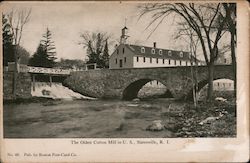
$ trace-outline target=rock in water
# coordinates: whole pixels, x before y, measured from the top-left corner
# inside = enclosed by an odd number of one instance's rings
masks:
[[[124,127],[124,123],[121,123],[119,127],[115,129],[117,130],[115,131],[122,131]]]
[[[215,100],[217,101],[226,102],[228,100],[222,97],[216,97]]]
[[[139,98],[136,98],[131,101],[138,102],[141,100]]]
[[[152,124],[147,127],[146,130],[153,131],[162,131],[164,129],[164,125],[162,125],[162,121],[160,120],[156,120],[152,122]]]

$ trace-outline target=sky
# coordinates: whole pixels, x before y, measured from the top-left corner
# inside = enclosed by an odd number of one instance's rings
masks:
[[[154,26],[146,30],[147,24],[152,20],[150,16],[146,16],[139,19],[139,12],[138,7],[139,3],[123,2],[124,3],[118,2],[41,2],[8,2],[4,3],[4,13],[8,13],[10,10],[32,9],[29,22],[24,27],[22,39],[20,44],[32,55],[33,55],[37,48],[42,37],[45,32],[47,27],[51,30],[52,38],[55,43],[57,55],[57,58],[72,59],[86,59],[86,50],[82,46],[78,44],[81,40],[80,35],[86,31],[91,32],[101,31],[106,32],[112,35],[114,40],[119,40],[121,33],[121,29],[124,27],[126,18],[126,25],[129,30],[129,38],[128,43],[133,44],[138,44],[146,46],[153,46],[153,42],[157,42],[157,47],[161,48],[179,50],[187,50],[188,45],[183,39],[176,42],[173,38],[176,33],[175,17],[169,16],[157,29],[148,39],[148,37]],[[115,45],[111,45],[113,46],[108,48],[110,49],[110,54],[112,53]]]

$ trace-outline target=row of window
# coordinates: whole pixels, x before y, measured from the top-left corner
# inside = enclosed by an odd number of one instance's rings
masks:
[[[229,83],[225,84],[227,83],[219,83],[218,81],[217,86],[219,86],[223,85],[224,88],[227,84],[228,84],[229,87],[231,87],[231,83]],[[216,86],[216,84],[213,85]]]
[[[193,65],[192,61],[191,63],[187,61],[176,60],[172,60],[162,59],[162,64],[166,64],[171,65],[171,62],[174,61],[174,66],[175,64],[176,66],[178,61],[180,66],[183,65],[183,66],[185,65],[187,66],[191,64],[192,65]],[[127,59],[125,56],[124,58],[124,63],[128,62],[127,61]],[[159,63],[159,59],[157,58],[156,57],[156,61],[157,65]],[[143,61],[145,64],[146,60],[146,57],[143,57]],[[115,64],[118,64],[118,60],[116,57],[115,62]],[[137,62],[139,62],[139,57],[136,58]],[[152,63],[152,58],[150,58],[150,63]],[[200,66],[200,63],[199,64]]]
[[[141,47],[141,53],[145,53],[145,48],[143,47]],[[155,54],[155,49],[151,49],[151,54]],[[168,56],[172,56],[172,51],[168,51]],[[183,57],[183,52],[180,52],[179,56],[182,57]],[[161,49],[159,51],[159,55],[163,55],[161,54],[163,53]]]
[[[171,61],[174,61],[174,65],[177,65],[177,61],[179,62],[179,65],[184,65],[189,66],[187,65],[191,63],[187,61],[176,60],[165,60],[167,61],[166,63],[164,58],[163,60],[162,58],[162,64],[166,64],[165,63],[170,65],[171,63]],[[143,57],[143,61],[145,64],[146,61],[146,57]],[[157,57],[156,59],[156,63],[158,64],[159,63],[159,59]],[[116,58],[115,60],[115,64],[117,64],[118,63],[118,59]],[[125,56],[124,58],[124,62],[125,64],[127,60]],[[136,61],[139,62],[139,57],[138,58],[137,56]],[[152,58],[150,58],[150,63],[152,63]],[[192,66],[192,63],[191,64]]]
[[[179,60],[179,65],[182,65],[183,61],[184,62],[186,63],[186,67],[188,65],[188,61],[184,61]],[[157,57],[156,59],[156,63],[158,64],[159,63],[159,59]],[[171,60],[167,60],[167,62],[170,66],[171,63]],[[143,61],[145,64],[146,60],[146,57],[143,57]],[[174,65],[177,65],[177,60],[172,60],[174,61]],[[165,59],[162,59],[162,64],[165,64]],[[136,61],[139,62],[139,57],[138,58],[137,56]],[[150,63],[152,63],[152,58],[150,58]]]

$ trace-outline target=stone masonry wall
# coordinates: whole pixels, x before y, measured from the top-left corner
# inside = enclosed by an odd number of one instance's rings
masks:
[[[131,69],[109,70],[109,69],[74,72],[64,81],[64,85],[65,85],[75,91],[88,96],[100,98],[124,98],[124,96],[132,96],[128,98],[134,98],[134,97],[142,86],[148,82],[152,80],[156,80],[164,84],[171,93],[175,98],[180,98],[187,97],[192,89],[191,68],[190,66],[188,67],[179,67],[157,68],[139,68]],[[233,79],[233,73],[231,65],[225,66],[215,66],[214,79],[218,79],[222,78]],[[202,88],[207,82],[207,67],[201,65],[198,69],[198,79]]]
[[[92,70],[88,70],[90,71],[82,71],[85,73],[79,72],[72,72],[70,77],[69,77],[65,80],[64,80],[63,84],[71,89],[76,92],[78,92],[84,95],[92,97],[97,97],[99,98],[104,96],[104,92],[106,80],[106,71]]]
[[[18,73],[17,80],[17,84],[16,89],[17,87],[16,95],[17,98],[21,98],[25,99],[26,98],[30,98],[31,96],[31,78],[29,73]],[[4,72],[3,75],[3,99],[10,100],[8,99],[13,99],[13,72]]]

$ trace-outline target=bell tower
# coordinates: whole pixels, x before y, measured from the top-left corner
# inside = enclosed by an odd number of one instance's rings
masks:
[[[126,44],[126,42],[129,36],[128,35],[128,28],[126,26],[126,18],[125,20],[125,24],[124,29],[123,27],[121,31],[120,44]]]

